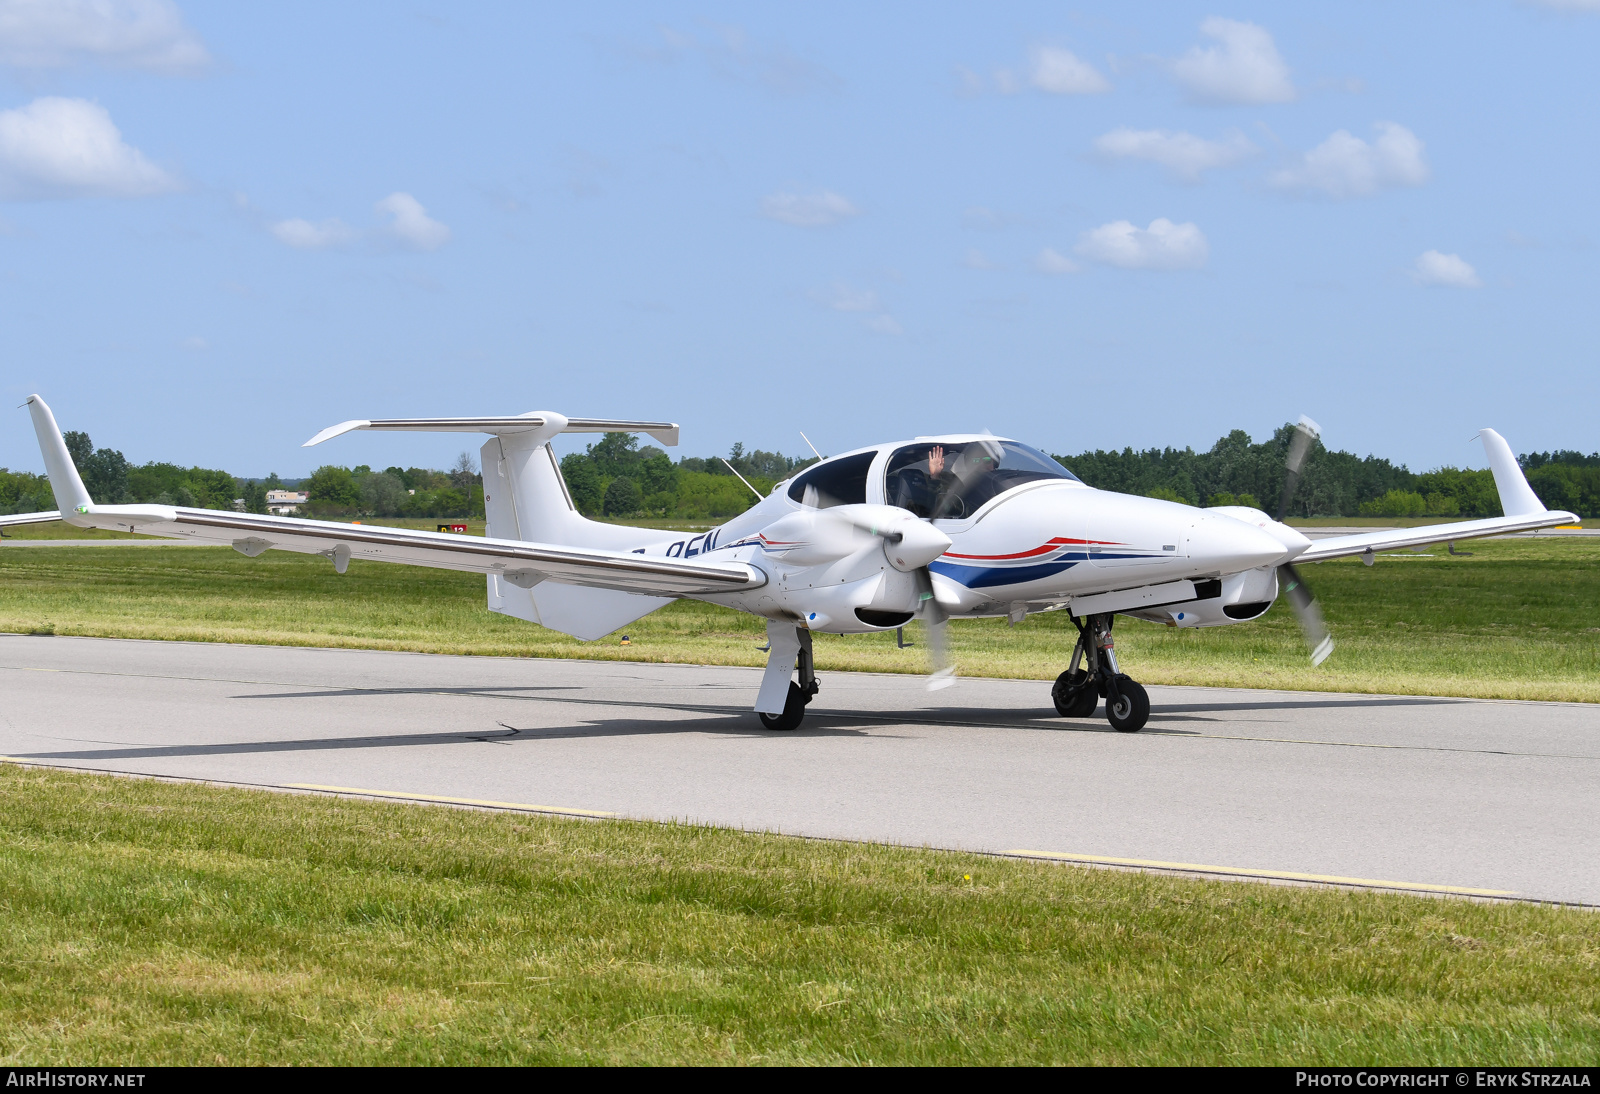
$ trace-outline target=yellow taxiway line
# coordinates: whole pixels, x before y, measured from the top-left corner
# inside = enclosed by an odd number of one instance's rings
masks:
[[[598,818],[611,818],[618,815],[613,812],[588,810],[558,806],[541,805],[434,795],[427,794],[312,784],[282,784],[284,788],[390,799],[438,803]]]
[[[1024,849],[1011,849],[999,853],[1007,856],[1136,869],[1147,869],[1248,878],[1494,898],[1515,897],[1516,891],[1455,886],[1286,871]],[[575,808],[329,785],[292,783],[279,785],[287,789],[407,801],[413,801],[593,818],[614,818],[618,813]],[[0,761],[30,766],[46,766],[24,758],[0,755]]]
[[[1089,864],[1152,869],[1302,882],[1486,897],[1508,897],[1516,895],[1516,891],[1509,891],[1339,876],[1276,870],[1231,867],[1201,864],[1102,856],[1021,849],[1004,851],[1004,855]]]

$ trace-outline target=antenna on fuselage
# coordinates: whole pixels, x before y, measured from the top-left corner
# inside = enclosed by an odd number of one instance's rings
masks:
[[[758,500],[762,500],[762,495],[729,463],[727,459],[721,458],[724,463],[732,473],[754,493]]]
[[[816,456],[818,460],[822,460],[823,458],[821,454],[812,443],[803,431],[799,433]]]

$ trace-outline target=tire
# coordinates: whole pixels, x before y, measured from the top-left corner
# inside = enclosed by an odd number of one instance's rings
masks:
[[[1081,670],[1069,670],[1058,677],[1052,689],[1052,699],[1059,715],[1063,717],[1079,718],[1092,716],[1098,704],[1099,698],[1096,688],[1088,687],[1069,695],[1069,691],[1085,679],[1086,673]]]
[[[1143,728],[1147,721],[1150,709],[1147,692],[1141,685],[1123,675],[1116,682],[1116,697],[1108,696],[1106,711],[1108,721],[1116,731],[1129,733],[1136,732]]]
[[[799,727],[803,719],[806,707],[810,698],[797,684],[791,681],[789,685],[784,711],[777,715],[758,712],[758,716],[766,729],[777,731],[792,731]]]

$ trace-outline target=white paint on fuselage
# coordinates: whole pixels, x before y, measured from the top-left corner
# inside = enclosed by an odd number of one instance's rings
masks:
[[[1072,479],[1028,482],[995,497],[968,518],[931,522],[951,539],[950,549],[932,565],[936,595],[947,613],[960,616],[1001,616],[1019,601],[1033,610],[1067,605],[1071,597],[1185,579],[1218,578],[1288,561],[1310,542],[1255,510],[1205,510],[1173,502],[1098,490]],[[861,623],[853,609],[883,604],[903,594],[904,576],[895,573],[880,545],[868,544],[844,558],[825,564],[797,565],[761,548],[757,533],[805,507],[788,497],[786,480],[748,511],[700,537],[677,535],[646,548],[644,553],[747,562],[769,574],[769,583],[760,589],[702,597],[708,601],[770,617],[807,619],[813,630],[857,634],[882,629]],[[877,452],[867,483],[867,504],[883,504],[884,471],[889,455],[908,441],[845,452],[835,459],[870,451]],[[982,439],[972,434],[918,439],[957,444]]]

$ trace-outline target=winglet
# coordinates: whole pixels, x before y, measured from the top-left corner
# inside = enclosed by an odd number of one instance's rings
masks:
[[[301,446],[309,447],[351,431],[371,427],[373,423],[369,420],[350,420],[323,429]]]
[[[66,447],[63,436],[49,407],[38,394],[29,396],[26,402],[31,414],[51,487],[59,510],[68,521],[83,508],[92,505],[92,501]]]
[[[1546,508],[1530,487],[1507,442],[1494,429],[1482,428],[1477,436],[1482,441],[1494,478],[1504,514],[1508,517],[1530,516],[1546,512]]]

